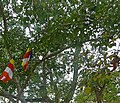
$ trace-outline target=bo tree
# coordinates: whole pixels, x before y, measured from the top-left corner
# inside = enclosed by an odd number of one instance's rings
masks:
[[[23,0],[19,1],[9,0],[1,0],[0,5],[0,14],[1,36],[0,40],[1,52],[1,66],[3,69],[1,69],[1,74],[4,69],[8,60],[12,58],[15,60],[15,65],[16,69],[14,73],[14,77],[12,80],[5,84],[1,82],[1,96],[7,98],[14,103],[21,101],[21,102],[26,103],[27,101],[50,102],[54,103],[64,102],[68,103],[72,100],[79,84],[78,81],[78,77],[85,74],[80,70],[82,69],[86,71],[86,69],[81,67],[84,65],[91,64],[93,63],[87,61],[91,61],[85,56],[90,56],[83,52],[87,49],[83,46],[90,44],[93,48],[97,48],[99,46],[98,52],[105,51],[108,47],[112,47],[114,42],[116,38],[119,38],[119,11],[118,13],[120,3],[119,1],[109,0],[104,1],[74,0],[70,1],[70,0],[63,1],[53,0],[40,1],[42,0]],[[21,60],[25,51],[27,47],[31,48],[33,52],[33,57],[29,64],[29,70],[25,73],[21,68]],[[73,76],[70,78],[66,79],[66,76],[70,74]]]

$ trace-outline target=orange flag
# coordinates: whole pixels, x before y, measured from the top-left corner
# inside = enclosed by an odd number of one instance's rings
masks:
[[[5,83],[10,80],[11,80],[13,76],[14,66],[14,61],[15,60],[11,59],[9,64],[7,65],[6,69],[5,69],[0,77],[0,80],[4,82]]]

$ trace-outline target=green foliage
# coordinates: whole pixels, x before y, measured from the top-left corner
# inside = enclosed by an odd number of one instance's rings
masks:
[[[90,101],[96,101],[95,97],[94,88],[96,86],[102,86],[106,84],[105,88],[103,92],[103,99],[112,101],[117,100],[119,101],[119,96],[116,96],[120,88],[114,88],[119,84],[116,79],[119,77],[118,71],[109,75],[110,69],[109,71],[110,62],[113,58],[108,58],[112,52],[108,53],[108,49],[116,46],[116,41],[120,36],[119,32],[120,30],[119,26],[120,16],[119,12],[120,6],[120,0],[102,0],[98,1],[92,0],[26,0],[21,0],[20,2],[12,0],[2,0],[0,6],[1,9],[3,3],[4,10],[3,12],[5,17],[4,19],[0,8],[0,28],[2,31],[1,33],[5,38],[0,37],[0,55],[0,74],[4,70],[9,60],[7,52],[9,48],[10,53],[14,59],[15,63],[16,69],[14,73],[14,77],[19,77],[20,85],[23,86],[28,76],[31,75],[31,77],[27,86],[30,89],[25,89],[28,95],[25,98],[40,97],[48,96],[54,101],[60,98],[61,102],[68,102],[66,98],[70,98],[68,94],[70,90],[78,92],[78,95],[76,92],[76,100],[79,103]],[[32,49],[33,53],[33,57],[29,63],[29,70],[26,72],[20,71],[22,58],[25,52],[28,47]],[[0,83],[1,87],[6,90],[10,92],[10,94],[16,95],[16,88],[14,79],[6,84]],[[51,54],[54,54],[54,52],[58,52],[57,54],[52,56],[41,63],[38,56],[42,56],[44,58]],[[78,70],[76,74],[78,74],[77,79],[78,83],[74,82],[75,78],[75,70]],[[72,83],[75,83],[75,87],[79,87],[78,89],[73,89]],[[7,29],[6,31],[5,26],[4,23],[6,17]],[[77,51],[78,54],[75,53],[76,48],[80,48]],[[62,49],[66,47],[70,48],[66,50]],[[43,67],[43,62],[46,64]],[[67,76],[72,76],[70,77],[66,79]],[[57,51],[62,50],[61,53]],[[6,39],[7,43],[4,43]],[[79,91],[81,87],[83,89]],[[6,48],[6,44],[8,48],[7,49]]]

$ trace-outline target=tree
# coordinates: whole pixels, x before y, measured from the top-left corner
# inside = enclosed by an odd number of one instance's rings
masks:
[[[115,44],[115,40],[119,38],[119,11],[118,13],[120,3],[119,1],[109,0],[104,1],[74,0],[71,1],[67,0],[66,1],[52,0],[40,1],[42,0],[30,0],[28,1],[24,0],[20,1],[8,0],[0,2],[0,14],[1,36],[0,40],[1,52],[0,63],[2,68],[0,72],[2,73],[9,59],[13,58],[15,61],[15,65],[16,69],[14,73],[14,78],[6,84],[0,82],[1,86],[1,96],[7,98],[14,103],[21,101],[21,102],[26,103],[27,101],[34,102],[32,101],[41,102],[53,102],[57,103],[61,102],[69,103],[74,97],[74,95],[78,89],[77,87],[83,83],[82,87],[86,87],[89,89],[87,90],[94,89],[98,101],[99,103],[103,100],[98,100],[98,98],[102,96],[103,92],[98,90],[98,88],[94,88],[94,85],[97,85],[95,80],[93,84],[89,83],[95,79],[95,74],[98,78],[98,82],[105,81],[106,85],[105,84],[101,84],[104,90],[107,86],[111,85],[110,80],[111,80],[108,74],[109,72],[107,65],[108,61],[105,61],[108,54],[106,54],[107,49],[113,47]],[[25,73],[21,67],[21,60],[25,52],[28,47],[32,48],[33,56],[29,64],[29,70]],[[90,77],[86,85],[86,77],[87,73]],[[66,79],[69,74],[72,74],[72,78]],[[83,82],[78,82],[82,75]],[[96,65],[99,61],[100,67],[99,70],[97,65]],[[100,91],[102,92],[101,95],[97,95]],[[107,69],[100,69],[107,66]],[[100,59],[101,55],[104,60]],[[95,66],[93,69],[93,62]],[[93,48],[91,49],[85,49],[87,48]],[[95,55],[92,54],[94,51]],[[95,61],[96,57],[98,59]],[[107,78],[107,81],[104,79]],[[92,68],[92,70],[88,69]]]

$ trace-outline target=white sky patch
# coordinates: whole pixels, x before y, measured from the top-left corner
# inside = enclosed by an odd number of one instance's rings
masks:
[[[25,30],[26,35],[27,37],[31,37],[30,34],[30,33],[28,26]]]
[[[17,2],[20,6],[22,2],[21,0],[17,0]]]
[[[120,93],[118,93],[117,96],[120,96]]]
[[[107,52],[110,53],[111,53],[112,50],[112,52],[120,50],[120,39],[118,39],[116,41],[115,40],[116,46],[111,47],[113,48],[109,48]],[[120,53],[117,54],[120,55]]]
[[[39,56],[39,60],[42,60],[43,58],[43,56]]]
[[[120,58],[120,39],[118,39],[115,41],[116,45],[116,46],[111,47],[113,48],[109,48],[107,52],[109,56],[117,52],[119,53],[115,55],[118,55]],[[112,67],[107,68],[111,70],[114,68]],[[117,69],[117,70],[120,69],[119,65]]]
[[[31,37],[29,28],[27,27],[25,30],[25,36],[29,37],[32,42],[34,39],[34,37]]]
[[[49,20],[52,20],[53,18],[54,17],[49,17]]]
[[[70,81],[73,77],[73,73],[71,72],[65,76],[64,79]]]

